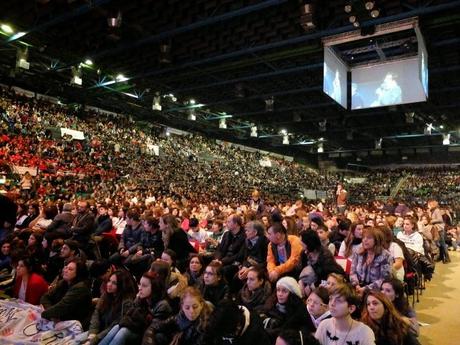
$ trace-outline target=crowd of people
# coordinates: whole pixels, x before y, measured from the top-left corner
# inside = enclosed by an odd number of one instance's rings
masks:
[[[298,164],[271,157],[272,167],[261,167],[259,160],[268,158],[259,152],[248,152],[230,145],[222,145],[199,136],[164,136],[153,128],[147,134],[127,118],[116,119],[79,110],[71,111],[61,106],[16,95],[3,89],[0,104],[2,111],[0,145],[0,156],[5,166],[36,168],[36,175],[28,171],[16,180],[5,179],[0,197],[0,272],[12,281],[6,292],[12,297],[42,307],[42,318],[54,321],[78,320],[86,332],[81,344],[248,344],[258,340],[261,344],[296,345],[321,344],[418,344],[418,320],[406,297],[420,286],[421,277],[431,279],[436,261],[449,262],[448,246],[458,248],[460,231],[454,210],[427,194],[423,204],[371,200],[355,205],[350,200],[355,190],[347,191],[335,174],[320,174]],[[328,199],[309,203],[297,197],[302,188],[328,191]],[[399,178],[379,173],[378,177],[368,173],[369,184],[381,185],[379,191],[393,187]],[[86,141],[53,135],[53,128],[69,128],[85,133]],[[458,175],[446,173],[449,187],[436,189],[443,193],[457,187]],[[378,191],[364,181],[361,196]],[[150,154],[149,142],[159,145],[160,155]],[[416,182],[410,182],[414,189],[426,188]]]

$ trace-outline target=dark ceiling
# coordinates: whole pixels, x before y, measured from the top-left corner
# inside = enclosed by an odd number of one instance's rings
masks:
[[[3,42],[0,51],[0,75],[3,83],[14,84],[59,97],[66,102],[97,106],[104,109],[131,114],[144,121],[152,121],[186,130],[198,131],[210,136],[308,159],[315,158],[320,137],[326,154],[374,150],[376,142],[382,137],[382,149],[421,148],[442,147],[442,134],[451,133],[451,144],[460,144],[460,116],[458,94],[460,90],[460,1],[437,0],[375,0],[380,15],[374,20],[364,8],[364,0],[352,0],[363,34],[371,32],[375,25],[418,16],[429,54],[429,98],[427,102],[353,111],[343,109],[322,91],[322,71],[323,53],[322,38],[355,30],[344,10],[347,0],[271,0],[193,0],[117,0],[36,0],[24,1],[2,0],[0,4],[0,22],[10,24],[18,32],[27,32],[25,36],[15,40],[5,35],[0,37]],[[361,42],[339,46],[342,55],[347,61],[376,60],[410,52],[414,47],[414,35],[406,33],[387,34],[376,42],[365,35]],[[29,70],[15,68],[18,47],[24,46],[21,42],[29,44]],[[95,63],[91,68],[81,67],[82,87],[70,85],[71,73],[88,57]],[[301,7],[306,3],[314,5],[312,21],[316,27],[304,29],[309,18],[302,17]],[[161,96],[162,111],[152,111],[152,100],[157,93]],[[431,136],[422,135],[427,122],[433,123],[434,129]],[[282,145],[282,128],[290,133],[288,145]],[[250,137],[250,126],[258,126],[258,138]],[[115,83],[110,82],[120,73],[129,80]],[[227,129],[219,129],[219,119],[226,117]],[[267,111],[266,100],[274,99],[273,111]],[[413,123],[408,123],[406,113],[414,113]],[[189,99],[194,99],[201,107],[190,107]],[[197,121],[187,120],[192,108]],[[108,22],[110,18],[120,27],[109,27]],[[173,102],[169,94],[174,94],[177,101]]]

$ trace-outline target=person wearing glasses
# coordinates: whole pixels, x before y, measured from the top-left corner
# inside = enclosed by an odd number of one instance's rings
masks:
[[[331,316],[328,305],[329,301],[329,293],[326,287],[320,286],[311,292],[306,301],[307,309],[311,319],[316,329],[322,320],[326,319],[331,318]]]
[[[225,281],[223,267],[221,263],[215,260],[208,265],[204,271],[203,276],[203,284],[201,284],[199,288],[205,300],[215,306],[222,300],[228,297],[229,289]]]

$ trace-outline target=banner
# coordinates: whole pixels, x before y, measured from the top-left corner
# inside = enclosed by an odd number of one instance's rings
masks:
[[[147,145],[147,150],[146,150],[148,154],[153,155],[159,156],[159,147],[158,145],[148,144]]]
[[[73,139],[80,140],[84,140],[85,138],[84,133],[80,131],[70,129],[66,128],[61,128],[61,136],[68,135],[69,135],[73,137]]]
[[[30,174],[30,175],[35,176],[37,175],[37,168],[35,167],[29,167],[13,165],[13,168],[14,172],[20,175],[24,175],[27,172],[31,173]]]
[[[83,331],[80,322],[75,320],[71,321],[64,321],[56,323],[41,318],[41,308],[18,300],[13,299],[11,300],[0,300],[0,344],[11,345],[75,345],[79,343]]]
[[[265,167],[272,167],[272,163],[270,159],[266,158],[268,159],[263,159],[259,160],[259,162],[260,166]]]

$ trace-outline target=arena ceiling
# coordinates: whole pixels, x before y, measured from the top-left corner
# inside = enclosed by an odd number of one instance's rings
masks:
[[[395,33],[373,40],[365,35],[377,25],[418,16],[429,54],[429,98],[427,102],[352,111],[343,109],[322,91],[323,38],[356,30],[344,9],[347,0],[196,0],[192,1],[174,0],[35,0],[25,1],[1,0],[0,5],[0,23],[10,25],[14,32],[1,35],[0,73],[3,83],[14,84],[61,98],[64,102],[90,105],[113,111],[131,114],[141,120],[199,132],[209,136],[299,157],[317,158],[318,145],[322,145],[326,156],[336,157],[344,153],[372,152],[380,141],[383,151],[420,150],[425,152],[442,148],[443,135],[450,134],[452,148],[460,143],[460,71],[460,1],[436,0],[375,0],[375,6],[380,12],[378,18],[372,18],[364,8],[364,0],[351,0],[363,34],[361,42],[340,46],[340,52],[349,59],[376,61],[413,52],[413,34]],[[18,46],[22,52],[27,44],[29,69],[15,68],[18,55]],[[83,86],[72,85],[70,81],[74,73],[80,73]],[[305,4],[313,4],[311,18],[301,10]],[[151,110],[156,96],[162,107],[161,111]],[[424,135],[424,130],[430,122],[434,127],[431,135]],[[289,135],[289,144],[283,144],[283,128]],[[251,129],[257,125],[257,137],[251,137]],[[227,128],[218,128],[224,118]],[[197,117],[195,121],[190,120],[191,113]],[[93,65],[84,64],[89,58]]]

